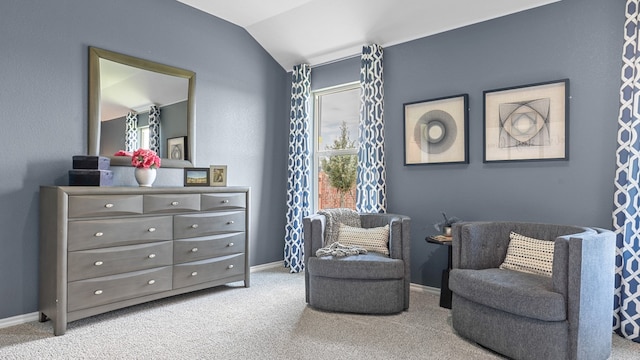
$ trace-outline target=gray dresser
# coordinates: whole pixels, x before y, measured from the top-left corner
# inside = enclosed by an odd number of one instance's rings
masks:
[[[64,335],[68,322],[124,307],[174,295],[239,281],[243,281],[245,287],[249,287],[248,239],[249,219],[249,187],[158,187],[154,188],[124,187],[66,187],[42,186],[40,190],[40,267],[39,305],[40,321],[52,320],[55,335]]]

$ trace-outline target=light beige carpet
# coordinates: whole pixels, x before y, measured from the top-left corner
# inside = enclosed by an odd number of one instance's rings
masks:
[[[306,306],[304,299],[304,274],[291,274],[284,267],[252,272],[250,288],[244,288],[240,283],[157,301],[104,314],[70,323],[66,335],[53,337],[51,322],[36,322],[0,329],[0,358],[5,359],[367,359],[501,359],[502,357],[465,340],[456,335],[451,328],[449,311],[439,307],[437,296],[419,291],[412,291],[410,310],[397,315],[377,316],[330,313],[318,311]],[[611,359],[639,359],[640,345],[613,335],[614,347]]]

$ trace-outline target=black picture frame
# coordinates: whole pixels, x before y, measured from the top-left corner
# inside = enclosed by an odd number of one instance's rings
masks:
[[[469,134],[468,126],[469,118],[469,97],[467,93],[418,101],[403,104],[404,114],[404,155],[405,165],[463,164],[469,164],[469,154],[468,150]]]
[[[569,113],[570,85],[569,78],[551,81],[484,91],[483,102],[484,115],[483,128],[484,145],[483,150],[483,163],[497,162],[569,160]]]
[[[188,157],[188,153],[187,138],[186,136],[167,138],[167,158],[173,160],[184,160]]]
[[[209,172],[210,168],[192,167],[184,168],[184,186],[209,186],[210,178]]]

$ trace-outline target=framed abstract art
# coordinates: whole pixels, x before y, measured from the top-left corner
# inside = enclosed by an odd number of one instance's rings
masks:
[[[483,162],[525,161],[546,160],[569,160],[569,79],[560,80],[494,90],[484,91],[484,141]]]
[[[414,102],[404,104],[404,131],[405,165],[436,164],[468,163],[468,94],[457,95]]]

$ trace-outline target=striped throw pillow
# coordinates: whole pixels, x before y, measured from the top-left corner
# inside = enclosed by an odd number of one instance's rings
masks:
[[[510,232],[510,242],[508,246],[507,253],[504,261],[500,266],[501,269],[507,269],[542,275],[552,277],[554,246],[554,241],[541,240],[529,237],[514,232]]]
[[[389,241],[389,225],[385,225],[384,227],[370,228],[365,228],[353,227],[340,223],[338,241],[341,245],[360,246],[368,251],[381,253],[385,255],[389,255],[388,243]]]

